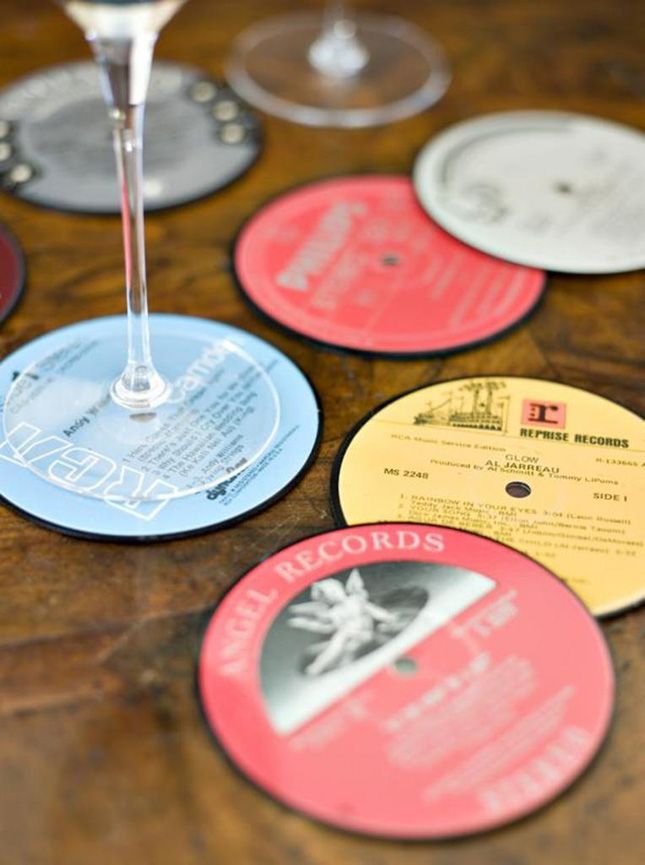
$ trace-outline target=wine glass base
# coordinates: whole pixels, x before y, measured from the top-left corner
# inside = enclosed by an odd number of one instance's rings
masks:
[[[20,372],[6,396],[3,415],[6,440],[15,457],[42,479],[73,492],[110,501],[170,500],[214,487],[238,474],[257,460],[273,440],[279,421],[279,400],[273,382],[259,363],[241,345],[213,333],[213,324],[197,318],[151,315],[152,350],[161,374],[172,386],[168,400],[150,410],[131,410],[113,400],[110,392],[125,363],[124,317],[90,320],[43,337],[42,356]]]
[[[449,65],[440,46],[418,27],[400,18],[368,14],[354,16],[356,42],[366,51],[367,63],[352,75],[340,69],[338,75],[325,74],[312,64],[311,48],[321,36],[322,18],[318,14],[305,13],[280,16],[254,24],[236,38],[226,72],[230,84],[246,101],[273,115],[310,126],[365,127],[383,124],[410,116],[432,105],[445,93],[450,81]]]

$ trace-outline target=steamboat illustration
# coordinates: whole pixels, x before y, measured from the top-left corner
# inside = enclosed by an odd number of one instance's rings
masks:
[[[432,425],[496,431],[502,432],[506,430],[508,410],[508,397],[497,393],[505,387],[505,383],[496,381],[467,382],[455,391],[450,391],[443,401],[435,405],[429,404],[427,410],[416,415],[414,419],[415,425]]]

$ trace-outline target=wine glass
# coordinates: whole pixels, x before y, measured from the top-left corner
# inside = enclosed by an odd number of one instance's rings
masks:
[[[153,316],[151,333],[147,302],[143,202],[142,136],[145,101],[157,33],[186,0],[59,0],[67,13],[83,30],[98,63],[104,96],[112,122],[121,198],[127,316],[85,322],[42,337],[43,355],[17,376],[4,402],[4,426],[9,445],[25,465],[49,482],[81,494],[114,500],[171,499],[214,486],[247,468],[264,452],[275,434],[279,418],[279,401],[271,378],[235,340],[218,337],[212,322],[190,317]],[[160,365],[152,363],[152,346]]]
[[[235,40],[226,72],[230,84],[246,101],[274,115],[311,126],[364,127],[395,121],[419,112],[436,102],[444,93],[450,82],[449,66],[441,47],[422,30],[400,17],[351,12],[342,0],[328,0],[322,15],[307,12],[282,15],[253,24]]]

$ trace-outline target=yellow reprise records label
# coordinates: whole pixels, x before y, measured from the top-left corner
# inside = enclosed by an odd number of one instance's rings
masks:
[[[640,602],[645,596],[645,545],[641,521],[645,508],[645,446],[643,421],[634,413],[602,397],[574,387],[538,379],[487,376],[440,382],[401,396],[372,413],[348,436],[337,458],[332,480],[332,496],[338,517],[349,524],[383,521],[421,522],[467,529],[506,543],[531,556],[564,579],[597,616],[612,613]]]

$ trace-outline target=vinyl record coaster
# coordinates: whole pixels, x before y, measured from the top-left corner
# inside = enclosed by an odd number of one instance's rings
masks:
[[[338,519],[348,524],[388,520],[407,520],[448,525],[474,531],[509,544],[536,559],[566,581],[596,615],[614,613],[642,601],[645,596],[645,545],[638,519],[645,509],[644,422],[635,414],[605,398],[571,386],[543,380],[500,376],[457,379],[430,385],[394,399],[365,418],[343,443],[332,474],[332,497]]]
[[[450,233],[476,248],[511,261],[555,271],[593,274],[629,271],[645,267],[645,235],[640,228],[645,220],[645,204],[641,193],[645,185],[645,136],[634,129],[594,117],[560,112],[530,111],[493,114],[461,122],[430,140],[416,160],[414,182],[418,196],[429,214]]]
[[[62,489],[37,477],[18,460],[6,439],[0,442],[0,494],[4,502],[34,521],[65,533],[98,539],[145,542],[189,535],[223,527],[263,509],[292,488],[310,464],[319,439],[321,422],[317,397],[305,376],[293,362],[271,345],[246,332],[224,324],[211,322],[212,338],[230,340],[254,358],[272,378],[280,401],[280,422],[273,442],[259,460],[240,474],[210,490],[174,500],[121,502],[87,498]],[[80,324],[48,334],[16,351],[0,364],[0,393],[4,397],[16,373],[26,367],[48,347],[56,351],[84,334],[87,325]],[[181,321],[184,317],[151,315],[152,334],[161,319],[172,325],[175,318]],[[124,327],[120,318],[117,326]]]
[[[24,289],[25,281],[25,263],[23,254],[16,240],[6,227],[0,224],[0,323],[8,317],[18,302]]]
[[[93,62],[79,62],[43,69],[0,91],[0,188],[34,204],[70,211],[90,213],[119,213],[119,203],[111,126],[100,90],[97,67]],[[230,89],[193,67],[155,61],[150,84],[145,123],[145,201],[148,212],[187,203],[214,192],[238,178],[255,160],[259,151],[259,127],[257,119]]]
[[[227,594],[208,624],[199,658],[198,685],[205,717],[214,735],[234,764],[255,784],[282,803],[339,828],[373,835],[410,839],[458,836],[495,828],[529,814],[556,797],[584,771],[604,740],[613,710],[614,684],[610,657],[599,628],[576,597],[545,568],[515,550],[481,536],[448,528],[401,523],[356,526],[311,537],[277,552],[246,574]]]
[[[240,233],[234,253],[235,271],[245,296],[266,316],[293,332],[325,345],[373,355],[408,356],[452,352],[493,338],[524,319],[536,305],[544,289],[544,272],[503,262],[465,246],[429,220],[415,198],[410,180],[402,176],[366,175],[326,180],[301,187],[272,201],[249,220]]]

